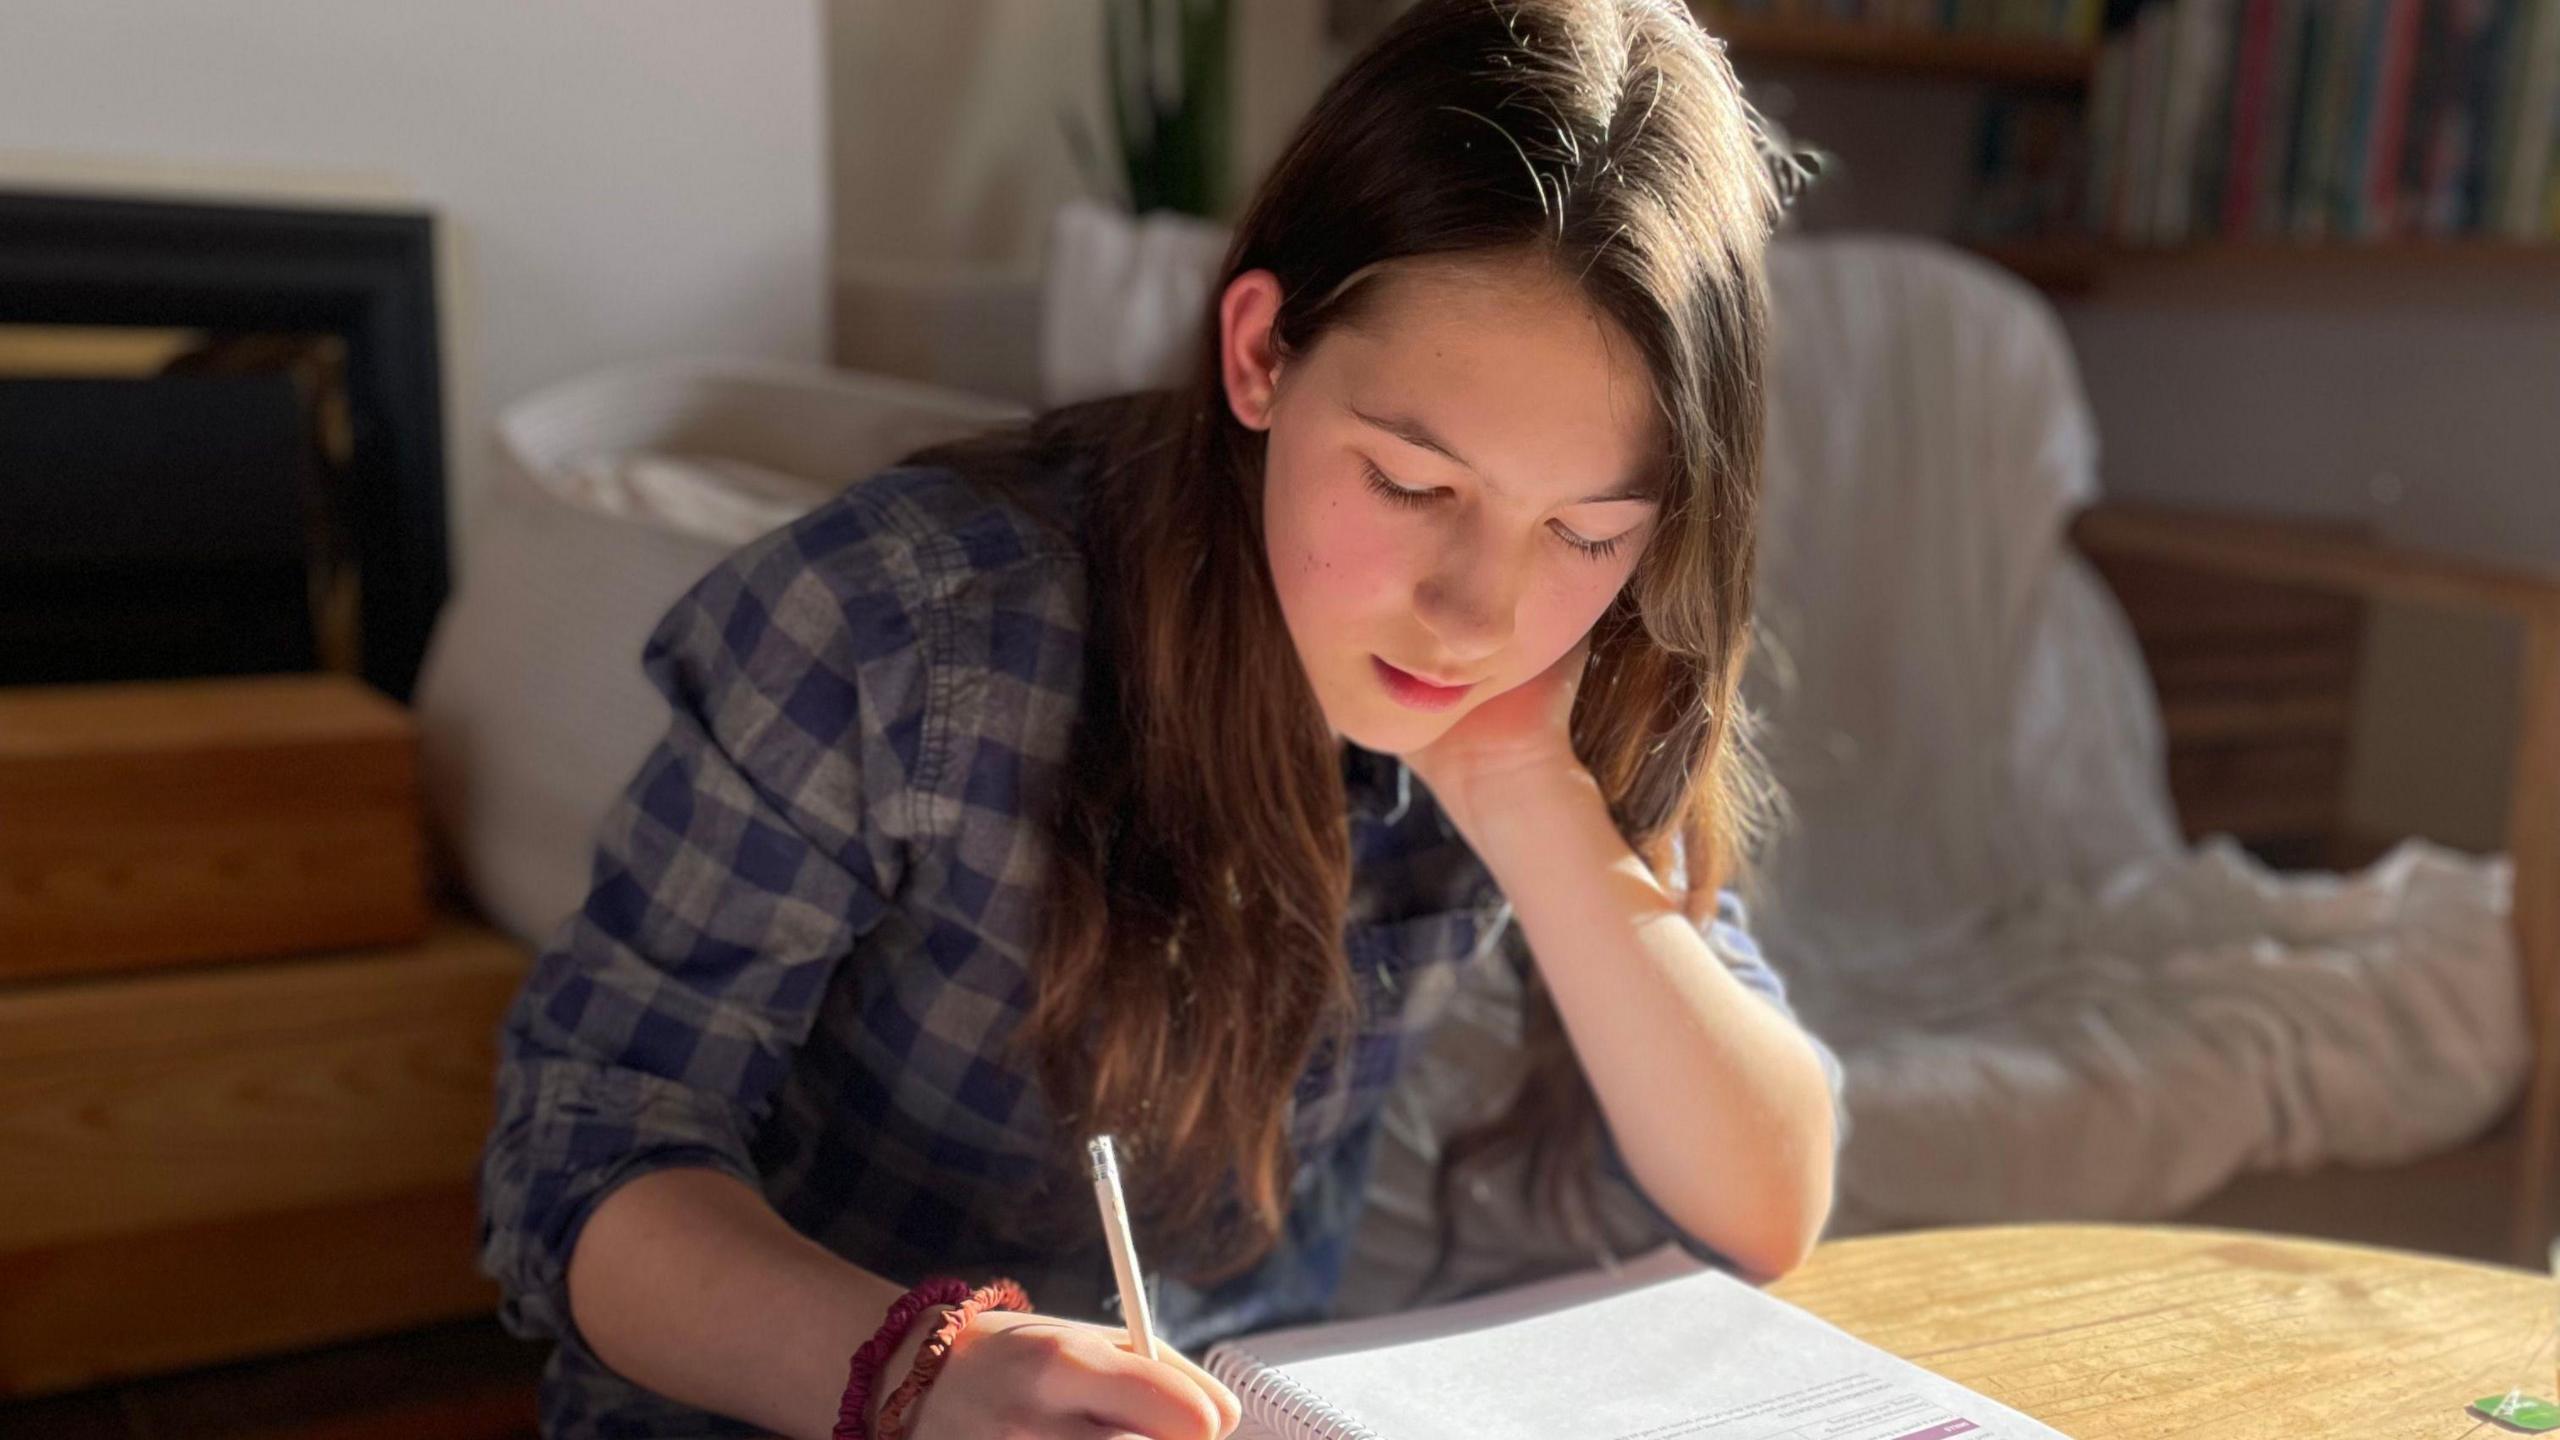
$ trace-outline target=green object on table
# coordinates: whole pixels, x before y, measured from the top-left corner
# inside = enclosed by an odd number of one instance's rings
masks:
[[[2475,1415],[2525,1432],[2536,1433],[2560,1429],[2560,1404],[2512,1392],[2484,1397],[2472,1403],[2469,1410]]]

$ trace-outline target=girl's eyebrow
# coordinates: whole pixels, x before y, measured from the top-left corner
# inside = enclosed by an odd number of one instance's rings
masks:
[[[1373,415],[1355,405],[1348,407],[1354,416],[1365,423],[1410,444],[1439,454],[1482,478],[1481,473],[1417,418],[1389,415]],[[1637,484],[1567,502],[1572,505],[1626,502],[1657,503],[1658,496],[1650,485]]]
[[[1364,422],[1410,444],[1433,451],[1471,471],[1475,468],[1419,420],[1406,417],[1372,415],[1355,405],[1350,407],[1352,414]]]

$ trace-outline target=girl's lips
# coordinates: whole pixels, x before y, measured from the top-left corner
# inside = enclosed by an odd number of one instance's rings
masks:
[[[1454,686],[1436,685],[1414,676],[1373,655],[1371,661],[1383,684],[1393,698],[1412,708],[1428,711],[1444,710],[1456,704],[1473,688],[1473,684]]]

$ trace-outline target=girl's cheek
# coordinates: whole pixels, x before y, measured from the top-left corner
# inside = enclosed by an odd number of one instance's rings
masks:
[[[1329,501],[1308,533],[1301,563],[1304,573],[1326,585],[1337,602],[1362,607],[1409,592],[1414,537],[1410,527],[1380,522],[1355,499]]]
[[[1573,567],[1554,573],[1542,589],[1541,602],[1537,608],[1537,652],[1551,660],[1561,657],[1596,624],[1625,582],[1615,566],[1598,566],[1578,556],[1568,557]]]
[[[1356,529],[1345,535],[1342,543],[1331,557],[1332,561],[1361,592],[1367,595],[1411,587],[1402,583],[1413,562],[1407,552],[1410,548],[1382,526],[1363,532]]]
[[[1342,518],[1339,506],[1328,496],[1308,493],[1302,480],[1281,481],[1276,475],[1269,483],[1285,487],[1274,491],[1267,521],[1275,580],[1284,589],[1304,594],[1318,590],[1332,567],[1331,537],[1338,533]]]

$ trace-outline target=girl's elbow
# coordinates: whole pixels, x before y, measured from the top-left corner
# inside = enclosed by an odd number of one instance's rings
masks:
[[[1766,1265],[1760,1271],[1773,1281],[1801,1266],[1815,1252],[1827,1227],[1834,1200],[1833,1166],[1827,1151],[1820,1151],[1802,1182],[1794,1203],[1781,1211],[1794,1217],[1791,1223],[1770,1239],[1765,1248]]]

